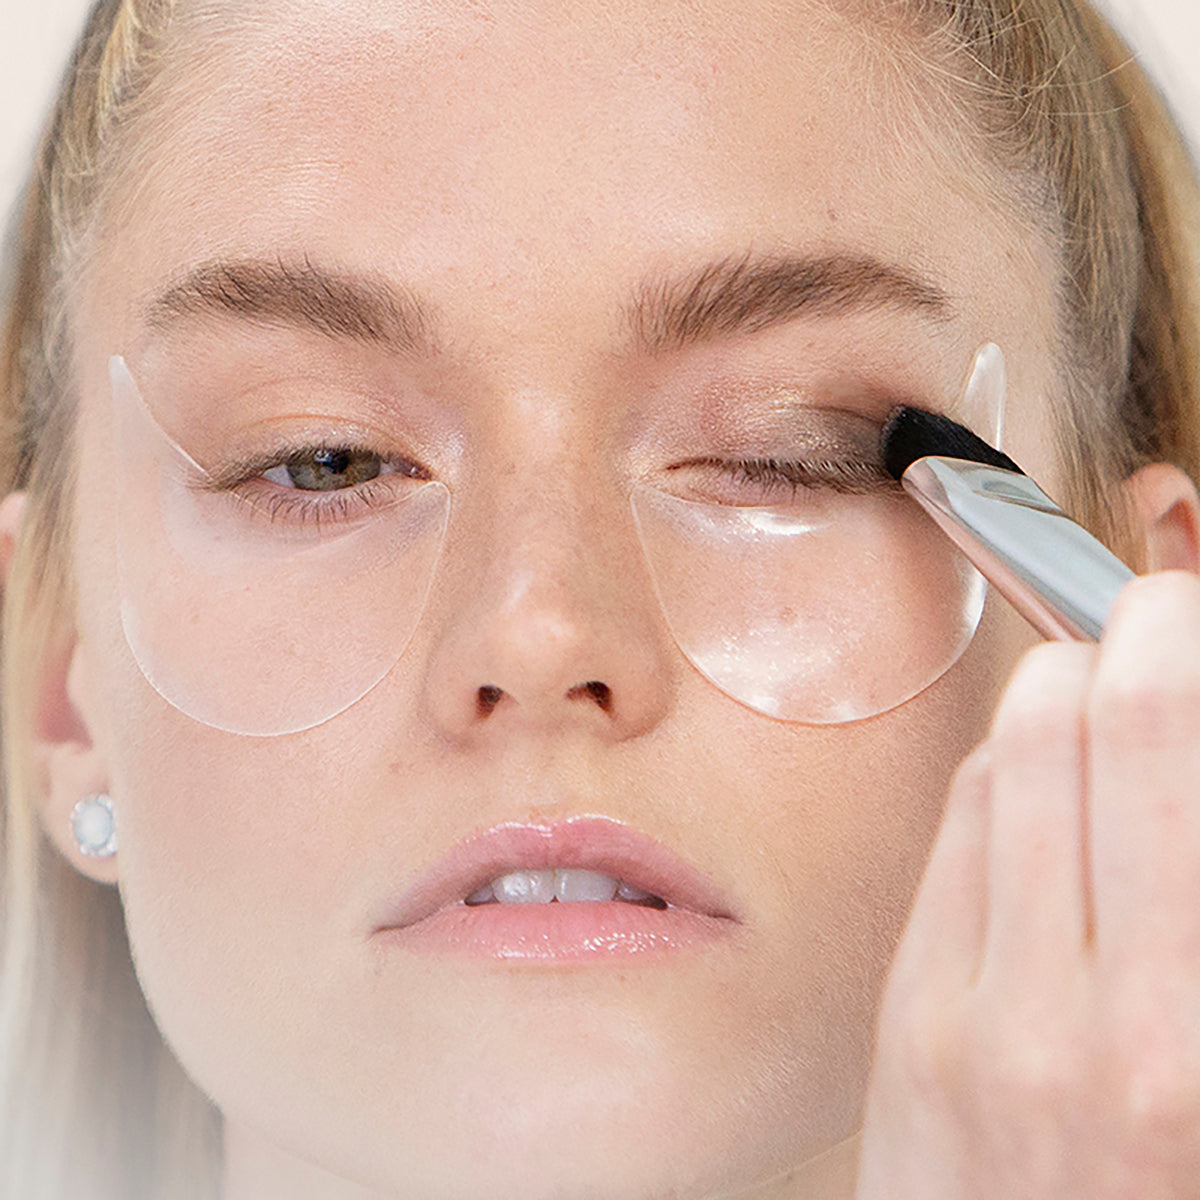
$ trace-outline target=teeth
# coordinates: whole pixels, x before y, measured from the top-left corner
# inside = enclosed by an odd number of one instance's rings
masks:
[[[611,901],[616,896],[619,884],[617,880],[603,874],[582,870],[557,870],[555,874],[555,896],[561,902],[594,901]]]
[[[555,872],[551,870],[513,872],[493,882],[492,886],[495,898],[501,903],[548,903],[554,899],[556,893]]]
[[[557,870],[532,870],[511,872],[472,893],[465,899],[468,905],[492,903],[523,904],[542,904],[552,902],[601,902],[617,900],[665,908],[667,903],[652,894],[604,874],[585,870],[561,869]]]

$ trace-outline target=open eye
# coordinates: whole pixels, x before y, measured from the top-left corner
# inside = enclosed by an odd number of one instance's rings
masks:
[[[308,491],[334,491],[357,486],[390,474],[399,474],[412,478],[425,478],[425,472],[415,464],[404,460],[389,460],[374,451],[358,447],[307,447],[290,453],[284,461],[262,472],[262,479],[282,487]]]

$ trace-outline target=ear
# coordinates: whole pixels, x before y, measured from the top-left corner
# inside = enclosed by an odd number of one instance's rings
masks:
[[[1200,573],[1200,501],[1195,484],[1181,468],[1159,462],[1140,469],[1122,485],[1134,527],[1134,536],[1141,548],[1141,568],[1149,572],[1174,569]]]
[[[108,791],[106,759],[92,738],[87,714],[94,711],[91,700],[94,693],[86,658],[80,644],[72,636],[36,668],[37,687],[30,712],[34,764],[40,784],[39,817],[45,833],[68,862],[86,876],[104,884],[117,882],[117,857],[93,858],[81,853],[71,827],[71,815],[75,805],[89,794]],[[14,491],[0,501],[0,570],[7,582],[26,507],[26,494]]]

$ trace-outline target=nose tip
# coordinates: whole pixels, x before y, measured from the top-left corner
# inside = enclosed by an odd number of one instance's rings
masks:
[[[641,558],[630,514],[624,524],[559,506],[554,516],[542,507],[533,521],[506,523],[502,533],[494,524],[469,545],[458,545],[433,604],[442,611],[427,669],[426,694],[436,721],[448,733],[461,736],[473,730],[573,726],[613,740],[636,736],[651,729],[668,710],[673,692],[671,644],[646,568],[634,569],[631,554]]]

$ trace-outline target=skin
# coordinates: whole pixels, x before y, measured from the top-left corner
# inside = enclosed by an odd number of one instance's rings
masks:
[[[1006,448],[1054,492],[1044,398],[1054,392],[1054,247],[1015,217],[982,163],[946,175],[947,150],[914,111],[880,90],[863,35],[823,10],[762,5],[397,5],[261,3],[251,25],[218,8],[216,38],[184,24],[137,171],[112,209],[75,310],[80,391],[76,646],[68,670],[45,684],[46,830],[82,872],[120,887],[142,987],[168,1043],[226,1116],[226,1198],[743,1197],[842,1200],[852,1195],[877,1006],[957,766],[986,733],[1004,680],[1034,636],[998,601],[956,667],[909,702],[872,720],[821,729],[770,720],[717,692],[675,650],[645,572],[628,508],[628,487],[689,450],[692,429],[738,439],[779,392],[806,403],[949,405],[980,343],[1003,345],[1011,371]],[[296,377],[342,385],[341,418],[368,384],[421,402],[421,449],[455,496],[451,531],[422,620],[403,658],[364,700],[328,723],[289,737],[245,738],[190,721],[153,692],[130,658],[117,617],[108,356],[120,351],[143,379],[234,394],[253,381],[286,406],[313,395]],[[971,1161],[961,1112],[988,1084],[910,1017],[966,990],[984,933],[980,897],[1004,889],[1009,946],[1048,909],[1071,928],[1081,873],[1046,884],[1017,847],[1035,845],[1058,867],[1080,862],[1079,817],[1086,789],[1062,748],[1117,743],[1127,774],[1174,790],[1175,808],[1134,812],[1116,783],[1100,820],[1112,845],[1135,827],[1147,862],[1162,848],[1163,821],[1185,822],[1175,752],[1189,722],[1082,733],[1128,662],[1166,659],[1200,608],[1193,581],[1174,575],[1124,608],[1111,649],[1039,651],[1007,695],[988,756],[963,775],[884,1010],[864,1155],[863,1197],[903,1177],[914,1196],[1086,1194],[985,1189],[929,1165]],[[588,812],[627,822],[678,850],[734,898],[745,921],[728,946],[617,970],[380,956],[365,935],[371,913],[468,834],[507,820],[542,820]],[[751,251],[870,252],[931,275],[952,298],[956,314],[938,323],[895,308],[812,317],[671,352],[633,352],[619,314],[642,282]],[[182,272],[219,255],[310,260],[367,273],[424,298],[439,322],[436,353],[414,356],[230,317],[194,319],[155,334],[141,320],[147,301]],[[1164,467],[1129,485],[1156,565],[1192,566],[1196,557],[1195,493]],[[82,859],[63,830],[75,800],[103,787],[119,806],[121,852],[106,862]],[[1008,960],[989,1006],[949,1027],[958,1035],[1007,1029],[1005,998],[1038,985],[1045,944]],[[937,1121],[922,1141],[904,1119],[920,1086]],[[1200,844],[1179,838],[1171,877],[1180,888]],[[1200,679],[1200,648],[1188,641],[1171,678]],[[577,692],[590,679],[612,689],[607,712]],[[1020,1088],[996,1102],[1001,1121],[1021,1111]],[[485,684],[504,692],[490,714],[475,703]],[[21,511],[16,497],[1,512],[10,536]],[[1143,669],[1133,709],[1156,687]]]
[[[1200,589],[1194,576],[1168,571],[1137,580],[1119,597],[1102,646],[1041,646],[1020,663],[996,716],[989,739],[962,768],[885,999],[864,1135],[859,1197],[981,1196],[1190,1198],[1196,1196],[1200,1158],[1197,1013],[1200,997],[1194,896],[1200,827],[1195,811],[1200,663]]]

